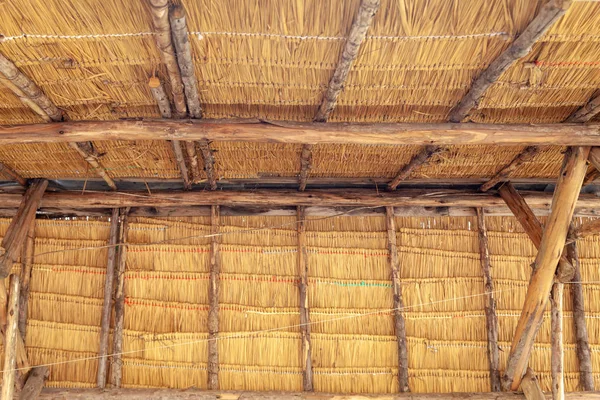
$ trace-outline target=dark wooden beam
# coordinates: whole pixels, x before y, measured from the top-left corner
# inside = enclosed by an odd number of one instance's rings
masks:
[[[301,166],[298,180],[299,186],[299,191],[305,191],[309,174],[312,167],[312,145],[308,144],[304,144],[302,148],[300,164]]]
[[[10,289],[8,302],[6,327],[4,334],[4,363],[3,368],[2,395],[2,399],[14,399],[17,370],[17,337],[19,333],[18,327],[19,307],[19,293],[20,285],[18,276],[13,274],[10,277],[9,285]]]
[[[359,49],[366,36],[367,31],[380,5],[380,0],[361,0],[357,14],[354,20],[347,38],[339,61],[335,71],[330,81],[326,92],[314,120],[318,122],[326,122],[336,105],[338,96],[343,89],[353,63],[358,55]]]
[[[19,395],[19,400],[36,400],[39,398],[45,384],[45,382],[49,376],[49,371],[48,367],[44,366],[39,366],[32,369],[22,390]]]
[[[588,122],[600,113],[600,93],[594,97],[585,105],[571,115],[565,122],[579,123],[583,123]]]
[[[8,176],[13,180],[17,182],[20,185],[26,187],[27,185],[27,180],[22,177],[16,172],[5,164],[4,163],[0,163],[0,172]]]
[[[543,35],[547,32],[558,19],[563,16],[571,4],[571,0],[549,0],[535,17],[512,44],[497,57],[479,77],[475,80],[467,93],[458,104],[454,107],[450,113],[449,118],[450,122],[460,122],[464,120],[474,108],[476,108],[483,97],[488,88],[498,81],[501,75],[511,67],[515,62],[529,54],[535,42]]]
[[[402,288],[400,278],[400,262],[397,245],[397,234],[395,220],[395,213],[393,207],[386,207],[386,218],[388,253],[388,258],[390,269],[393,288],[394,321],[395,333],[397,341],[398,361],[398,380],[400,392],[410,392],[408,373],[408,354],[405,321],[403,311],[404,307],[402,295]]]
[[[211,190],[216,190],[217,186],[217,178],[214,165],[215,163],[215,159],[213,150],[211,150],[209,140],[202,140],[197,142],[203,156],[204,162],[204,169],[207,177],[208,185]]]
[[[520,153],[509,163],[503,167],[488,181],[480,187],[480,191],[484,192],[492,188],[498,183],[502,181],[506,181],[522,164],[531,160],[538,154],[540,150],[538,146],[529,146]]]
[[[305,207],[299,206],[297,209],[297,234],[298,232],[297,261],[300,280],[299,292],[300,298],[300,328],[302,339],[303,384],[303,391],[313,391],[312,349],[311,340],[310,312],[308,298],[308,271],[309,267],[306,243],[305,221],[306,221]]]
[[[92,168],[106,183],[112,190],[117,190],[117,186],[113,180],[108,174],[106,170],[99,160],[100,156],[95,149],[92,142],[86,141],[88,142],[70,142],[69,144]]]
[[[523,308],[516,329],[503,379],[504,389],[517,390],[529,360],[530,353],[534,343],[535,337],[543,319],[544,310],[548,300],[555,274],[566,240],[569,227],[587,168],[587,160],[590,149],[586,147],[569,148],[566,154],[553,197],[550,214],[545,227],[535,264],[536,265],[529,284]]]
[[[388,190],[395,190],[402,181],[406,180],[415,169],[417,169],[428,162],[434,155],[438,154],[444,150],[441,146],[429,145],[422,148],[419,153],[414,156],[413,157],[408,164],[407,164],[400,170],[396,176],[388,185]]]
[[[208,388],[211,390],[219,390],[219,363],[218,340],[220,328],[219,325],[219,281],[221,266],[221,258],[219,253],[220,233],[220,210],[219,206],[213,205],[211,208],[211,243],[210,262],[209,291],[208,295],[209,299],[208,330],[209,334],[208,349]]]
[[[551,304],[551,367],[552,389],[553,399],[558,400],[564,400],[565,394],[564,369],[564,356],[563,333],[563,302],[564,284],[559,282],[555,282],[552,288],[550,300]]]
[[[485,220],[485,214],[483,209],[476,209],[478,228],[478,233],[480,261],[484,283],[484,289],[486,293],[486,302],[485,306],[486,322],[486,327],[488,342],[488,357],[490,373],[490,386],[492,392],[501,392],[501,382],[499,368],[499,355],[498,334],[499,326],[496,311],[496,305],[494,293],[494,287],[491,274],[491,269],[487,231]]]
[[[19,304],[19,331],[23,340],[26,338],[28,305],[30,290],[30,282],[34,260],[35,232],[35,220],[33,220],[30,225],[21,254],[21,271],[20,280],[21,284]]]

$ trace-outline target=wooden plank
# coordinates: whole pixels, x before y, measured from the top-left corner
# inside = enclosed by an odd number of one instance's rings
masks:
[[[169,0],[148,0],[151,11],[151,15],[155,33],[156,42],[167,71],[171,88],[174,107],[173,113],[175,118],[182,118],[187,115],[187,111],[182,80],[171,37],[171,29],[169,21]]]
[[[2,241],[1,248],[3,251],[0,257],[0,279],[4,279],[9,275],[14,263],[18,258],[30,227],[34,220],[37,209],[38,209],[45,191],[48,185],[48,180],[34,180],[22,197],[17,213],[13,218]]]
[[[0,172],[8,176],[13,180],[17,182],[20,185],[26,187],[27,185],[27,180],[19,175],[19,174],[5,164],[4,163],[0,163]]]
[[[338,96],[343,89],[353,63],[358,55],[359,49],[366,36],[366,34],[380,5],[380,0],[361,0],[359,8],[351,27],[347,38],[339,61],[335,70],[314,120],[318,122],[326,122],[336,105]]]
[[[112,354],[111,369],[111,383],[112,387],[117,388],[121,387],[122,377],[122,363],[123,341],[125,298],[124,283],[126,266],[128,226],[128,209],[122,208],[119,212],[120,219],[118,241],[119,245],[118,250],[118,261],[116,273],[116,286],[114,304],[114,321]]]
[[[181,146],[181,142],[178,140],[171,140],[173,150],[184,184],[184,189],[188,190],[191,189],[191,182],[189,178],[188,170],[186,165],[185,160]]]
[[[547,303],[559,260],[564,247],[569,227],[587,168],[587,159],[589,151],[589,147],[568,148],[553,197],[550,216],[548,217],[535,263],[536,267],[532,275],[525,299],[524,305],[516,329],[503,380],[503,388],[515,390],[518,388],[527,365],[536,334],[542,321],[545,307]]]
[[[594,97],[585,105],[571,115],[565,122],[582,123],[588,122],[600,113],[600,93]]]
[[[503,167],[488,181],[480,187],[480,191],[484,192],[492,188],[498,183],[502,181],[506,181],[512,174],[516,170],[523,164],[531,160],[539,153],[540,149],[538,146],[528,146],[512,160],[508,164]]]
[[[300,328],[302,339],[303,384],[303,391],[313,391],[312,351],[311,340],[310,312],[308,298],[308,271],[309,267],[308,256],[306,245],[305,220],[306,220],[305,207],[301,206],[297,208],[297,232],[298,236],[297,255],[297,262],[300,280],[299,292],[300,300]]]
[[[386,216],[388,255],[393,288],[394,324],[398,350],[398,376],[399,392],[410,392],[408,373],[408,354],[405,322],[403,312],[404,305],[402,295],[402,286],[400,280],[400,260],[398,255],[396,231],[395,216],[393,207],[386,207]]]
[[[116,255],[119,236],[119,226],[120,222],[119,209],[116,208],[112,210],[109,235],[107,262],[104,289],[104,297],[101,315],[101,323],[98,366],[97,377],[97,386],[105,389],[107,381],[108,360],[110,325],[111,321],[113,292],[113,284],[115,280],[115,272],[117,265]]]
[[[106,170],[99,160],[100,156],[95,149],[93,143],[88,141],[89,142],[73,142],[69,143],[70,147],[74,149],[92,168],[106,183],[112,190],[117,190],[117,186],[113,180],[108,174]]]
[[[151,77],[148,84],[150,88],[152,94],[159,108],[162,118],[171,118],[172,116],[171,108],[168,97],[165,92],[164,87],[159,78],[155,77]]]
[[[552,390],[553,400],[564,400],[565,396],[564,367],[563,325],[563,303],[564,283],[556,282],[553,286],[550,299],[551,305],[551,366]]]
[[[202,140],[197,142],[198,146],[202,153],[204,161],[204,169],[207,176],[208,185],[211,190],[216,190],[217,186],[217,178],[214,166],[215,162],[214,153],[210,147],[210,143],[206,140]]]
[[[494,292],[494,287],[491,274],[491,267],[487,231],[485,220],[485,214],[483,209],[476,209],[478,226],[479,251],[486,298],[485,310],[486,318],[486,327],[488,342],[488,357],[490,373],[490,384],[492,392],[501,392],[501,382],[499,368],[498,322]]]
[[[20,313],[18,321],[20,335],[24,340],[26,337],[28,306],[30,287],[30,281],[34,262],[35,230],[35,220],[33,220],[30,225],[25,241],[21,255],[21,263],[22,265],[20,279],[21,284],[19,304],[19,313]]]
[[[577,355],[579,363],[579,380],[581,389],[585,391],[594,391],[595,387],[590,346],[588,332],[585,317],[585,304],[581,274],[580,263],[578,253],[577,242],[571,242],[567,247],[568,257],[571,261],[574,267],[575,272],[570,286],[572,299],[573,320],[576,343]]]
[[[9,284],[10,290],[8,301],[7,316],[7,320],[4,338],[4,361],[3,370],[2,393],[2,399],[5,400],[13,399],[14,395],[17,371],[16,369],[17,365],[17,337],[18,333],[19,299],[19,291],[20,287],[18,275],[11,275]],[[1,286],[4,286],[3,281]]]
[[[535,42],[548,31],[557,20],[564,15],[571,4],[571,0],[549,0],[535,17],[512,44],[497,57],[479,77],[475,80],[467,93],[455,107],[450,111],[449,120],[452,122],[460,122],[466,118],[472,110],[476,108],[487,90],[491,86],[499,79],[501,75],[511,67],[515,62],[529,54]]]
[[[19,395],[19,400],[35,400],[39,398],[43,388],[46,380],[49,376],[49,371],[48,367],[44,366],[40,366],[32,369],[29,375],[25,385]]]
[[[367,394],[354,395],[350,394],[338,395],[334,394],[298,392],[240,392],[206,391],[195,389],[178,390],[174,389],[110,389],[106,390],[96,389],[62,389],[44,388],[39,400],[64,400],[68,399],[111,400],[117,399],[138,400],[222,400],[456,400],[460,399],[479,400],[522,400],[526,397],[521,393],[508,392],[498,393],[489,392],[485,393],[404,393],[371,395]],[[600,400],[600,392],[588,393],[575,392],[566,394],[566,400]],[[550,399],[551,395],[547,394],[544,399]]]
[[[428,145],[422,148],[420,152],[413,157],[408,164],[407,164],[400,170],[396,176],[388,185],[388,190],[395,190],[401,182],[408,178],[412,172],[428,162],[434,155],[438,154],[444,150],[441,146]]]
[[[312,145],[308,144],[304,144],[302,148],[300,164],[301,166],[298,180],[299,184],[299,191],[305,191],[307,182],[309,174],[312,167]]]
[[[219,281],[221,266],[221,258],[219,253],[220,233],[220,207],[214,204],[211,208],[211,250],[210,254],[209,299],[208,328],[209,335],[208,348],[208,388],[211,390],[218,390],[219,386],[219,375],[218,377],[219,365],[218,340],[219,334]]]
[[[528,368],[526,373],[521,384],[521,389],[523,390],[524,394],[526,400],[545,400],[545,396],[540,387],[539,382],[536,376],[531,368]]]
[[[251,120],[191,120],[181,121],[165,119],[143,119],[145,120],[80,121],[40,124],[0,126],[0,144],[77,142],[103,140],[178,140],[239,141],[271,143],[320,144],[440,145],[478,144],[483,145],[546,145],[569,146],[596,146],[600,144],[600,124],[539,124],[533,125],[456,123],[422,124],[400,123],[350,123],[270,122]]]
[[[172,39],[175,46],[177,59],[181,77],[183,83],[188,111],[191,118],[202,118],[202,113],[198,93],[197,83],[191,49],[188,37],[188,31],[184,7],[179,4],[174,4],[170,11],[169,15],[172,34]]]

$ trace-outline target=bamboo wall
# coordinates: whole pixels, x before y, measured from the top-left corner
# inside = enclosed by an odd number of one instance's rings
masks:
[[[387,255],[385,217],[310,218],[306,225],[309,269],[309,299],[315,391],[332,392],[397,392],[397,351],[392,312],[392,291]],[[210,250],[209,219],[201,218],[131,219],[125,278],[124,387],[207,387],[207,353],[208,279]],[[475,218],[400,218],[396,219],[409,355],[409,384],[413,392],[489,391],[483,288],[479,259]],[[221,245],[219,375],[221,389],[302,391],[302,367],[295,217],[221,217]],[[26,344],[32,364],[52,363],[49,387],[91,387],[95,385],[100,322],[107,248],[108,221],[64,220],[38,220],[36,225],[35,256],[31,288]],[[505,365],[511,339],[524,297],[535,250],[513,218],[487,217],[490,250],[500,326],[501,368]],[[582,274],[596,383],[600,385],[600,269],[600,236],[581,241]],[[565,363],[567,391],[577,390],[578,379],[570,298],[567,285],[565,304]],[[549,313],[537,340],[530,364],[541,378],[543,390],[550,390]],[[0,220],[0,235],[7,229],[9,220]]]

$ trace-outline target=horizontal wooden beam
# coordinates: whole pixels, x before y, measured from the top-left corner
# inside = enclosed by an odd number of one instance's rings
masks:
[[[456,400],[460,399],[481,400],[517,400],[526,399],[522,393],[505,392],[501,393],[447,393],[425,394],[406,393],[371,395],[339,395],[307,392],[301,393],[277,392],[239,392],[205,391],[193,389],[180,390],[172,389],[113,389],[109,390],[95,389],[64,389],[44,388],[40,396],[40,400],[86,399],[93,400],[112,400],[118,398],[130,400],[169,400],[173,399],[188,400],[288,400]],[[565,398],[571,400],[600,400],[600,392],[574,392],[567,393]],[[547,393],[545,399],[551,399],[551,394]]]
[[[589,146],[600,145],[600,124],[542,124],[538,125],[451,123],[427,124],[395,123],[360,124],[356,123],[343,123],[279,122],[275,123],[253,120],[149,120],[138,120],[67,122],[23,125],[0,126],[0,144],[75,142],[102,140],[187,140],[236,141],[309,144],[325,144],[329,143],[348,144],[427,145],[487,144],[492,145],[552,145]]]

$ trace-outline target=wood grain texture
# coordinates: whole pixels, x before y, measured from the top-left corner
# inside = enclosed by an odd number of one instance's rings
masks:
[[[521,388],[525,396],[526,400],[545,400],[545,396],[540,387],[537,377],[531,368],[528,368],[523,379],[521,384]]]

